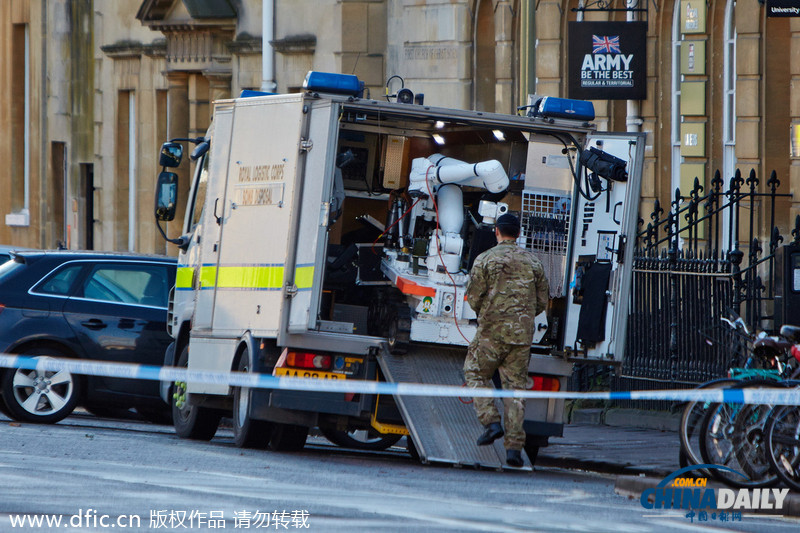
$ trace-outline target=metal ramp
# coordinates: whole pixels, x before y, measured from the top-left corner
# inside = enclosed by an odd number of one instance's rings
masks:
[[[512,468],[505,464],[506,452],[503,446],[503,438],[499,439],[490,446],[477,446],[475,440],[485,430],[478,421],[466,387],[464,398],[451,397],[395,396],[395,399],[422,463],[436,462],[473,467],[532,471],[532,466],[523,450],[524,467]],[[461,386],[464,382],[462,370],[466,349],[424,345],[411,345],[406,355],[391,355],[385,348],[378,357],[380,366],[387,381]]]

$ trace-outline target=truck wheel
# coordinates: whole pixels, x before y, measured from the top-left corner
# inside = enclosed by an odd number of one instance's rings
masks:
[[[350,430],[352,431],[340,430],[329,427],[320,427],[321,434],[332,443],[342,447],[375,451],[382,451],[387,449],[399,441],[402,435],[390,434],[381,434],[364,430]]]
[[[255,420],[250,417],[250,409],[251,389],[243,387],[235,387],[233,393],[233,400],[232,423],[235,445],[240,448],[266,448],[269,444],[271,434],[273,427],[271,423],[259,420]],[[246,348],[239,361],[238,372],[250,372],[252,368],[250,360],[249,350]]]
[[[80,379],[65,370],[54,372],[17,368],[5,370],[2,377],[2,399],[11,418],[20,421],[38,423],[55,423],[67,417],[73,411],[82,392]],[[63,353],[51,348],[36,348],[26,351],[21,355],[43,359],[51,357],[61,358],[66,357]]]
[[[173,423],[176,433],[179,437],[197,440],[211,440],[216,433],[221,417],[219,412],[203,407],[189,405],[186,401],[186,382],[175,382],[170,389],[172,398],[171,403],[172,407]],[[181,353],[177,366],[181,368],[188,368],[188,344]]]
[[[275,423],[270,440],[270,449],[277,451],[299,451],[304,448],[309,431],[309,427],[289,424]]]

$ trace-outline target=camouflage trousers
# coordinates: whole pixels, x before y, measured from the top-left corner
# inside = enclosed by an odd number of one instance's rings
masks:
[[[530,347],[526,345],[512,345],[486,339],[476,335],[468,349],[464,366],[464,373],[467,386],[474,388],[483,387],[493,387],[492,378],[495,371],[499,371],[501,382],[503,389],[525,389],[528,377],[527,371],[530,357]],[[523,428],[524,416],[524,398],[504,398],[504,415],[505,449],[523,450],[525,442],[525,433]],[[493,398],[474,398],[474,403],[479,421],[484,425],[502,421]]]

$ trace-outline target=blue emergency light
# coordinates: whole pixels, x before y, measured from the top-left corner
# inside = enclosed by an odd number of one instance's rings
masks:
[[[303,84],[303,88],[308,91],[337,94],[361,97],[363,93],[364,84],[354,75],[309,71],[306,76]]]
[[[595,111],[592,102],[581,100],[568,99],[552,97],[543,97],[533,104],[529,110],[528,115],[535,117],[569,119],[583,121],[591,121],[595,119]]]

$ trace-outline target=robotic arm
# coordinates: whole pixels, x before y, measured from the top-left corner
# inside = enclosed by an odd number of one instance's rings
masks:
[[[445,184],[456,184],[482,188],[492,193],[503,192],[509,186],[509,179],[500,162],[496,160],[491,160],[473,164],[465,162],[439,154],[435,154],[425,158],[417,158],[413,160],[411,169],[409,191],[417,191],[426,192],[430,183],[430,190],[434,192],[441,186]]]
[[[460,266],[463,243],[461,232],[464,220],[463,197],[461,187],[465,185],[482,188],[494,194],[506,190],[509,184],[508,177],[499,161],[491,160],[478,163],[468,163],[439,154],[435,154],[426,158],[413,159],[409,183],[409,192],[416,191],[436,196],[439,228],[434,236],[427,263],[428,270],[434,273],[440,264],[449,272],[457,272]],[[429,198],[426,213],[432,213],[434,198]]]

